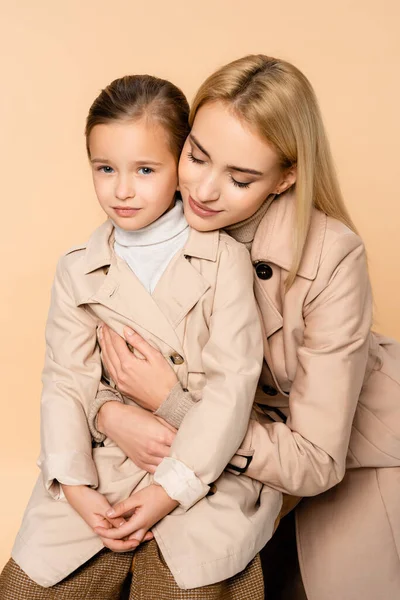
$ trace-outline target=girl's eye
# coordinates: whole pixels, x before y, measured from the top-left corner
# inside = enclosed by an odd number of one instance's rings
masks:
[[[138,169],[139,174],[148,175],[152,173],[153,171],[154,170],[149,167],[142,167]]]
[[[98,167],[98,170],[107,174],[112,173],[114,172],[112,168],[112,167],[105,165]]]
[[[193,152],[188,152],[188,156],[189,160],[196,164],[204,164],[205,161],[199,159],[195,157],[192,153]]]
[[[231,176],[230,176],[233,183],[235,187],[244,188],[249,188],[251,182],[240,182],[236,180]]]

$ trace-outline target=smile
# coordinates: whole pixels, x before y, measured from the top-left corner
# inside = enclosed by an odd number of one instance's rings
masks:
[[[197,215],[201,217],[207,217],[214,216],[222,212],[223,211],[219,210],[218,211],[210,209],[203,205],[197,202],[190,196],[189,196],[188,200],[191,210]]]

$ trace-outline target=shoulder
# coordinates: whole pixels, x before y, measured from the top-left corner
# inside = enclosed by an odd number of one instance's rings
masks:
[[[321,253],[316,274],[309,292],[308,301],[310,301],[321,293],[321,291],[333,285],[344,293],[350,287],[365,290],[369,285],[369,280],[367,260],[365,249],[362,239],[353,231],[339,220],[325,216],[326,222],[325,233],[323,237]]]
[[[61,275],[68,272],[72,271],[81,264],[82,264],[86,253],[88,242],[84,242],[86,243],[77,244],[71,247],[64,252],[59,259],[57,265],[57,272]]]
[[[222,230],[219,233],[219,255],[225,254],[233,257],[240,256],[246,259],[251,263],[250,253],[244,245],[233,238],[227,233]]]
[[[221,230],[216,230],[203,232],[195,230],[191,228],[188,239],[183,249],[184,253],[195,258],[203,260],[207,262],[218,263],[225,260],[235,261],[239,256],[250,262],[250,255],[247,249],[243,245],[231,238],[228,234]]]
[[[110,260],[110,247],[109,243],[110,237],[114,227],[110,221],[106,221],[96,229],[94,231],[86,242],[74,245],[64,252],[58,263],[58,269],[62,271],[71,271],[75,274],[83,273],[93,269]]]
[[[228,278],[231,281],[236,283],[240,281],[242,285],[246,285],[247,281],[252,289],[253,273],[253,268],[250,253],[244,245],[235,240],[224,231],[220,231],[219,238],[218,263],[218,271],[220,279]]]
[[[364,244],[360,236],[340,221],[327,215],[326,220],[326,227],[325,234],[323,239],[320,264],[329,262],[333,269],[340,264],[345,258],[353,254],[365,254],[365,249]]]

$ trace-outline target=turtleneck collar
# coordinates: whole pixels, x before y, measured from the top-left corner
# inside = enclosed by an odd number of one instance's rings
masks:
[[[250,250],[258,227],[271,204],[277,196],[273,194],[271,194],[253,215],[243,221],[229,226],[225,229],[227,233],[237,241],[245,245],[248,250]]]
[[[174,207],[164,214],[154,222],[139,230],[135,231],[127,231],[121,228],[114,223],[115,231],[115,242],[120,246],[126,247],[139,246],[148,246],[165,242],[175,237],[189,227],[183,212],[183,205],[181,200],[177,200]]]

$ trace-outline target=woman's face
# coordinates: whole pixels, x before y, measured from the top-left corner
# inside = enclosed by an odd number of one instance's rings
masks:
[[[254,214],[270,194],[281,193],[295,182],[295,170],[282,171],[276,151],[254,131],[235,116],[223,102],[214,102],[202,106],[196,115],[192,130],[185,143],[179,165],[179,184],[184,204],[186,217],[190,225],[197,230],[205,231],[223,228],[243,220]]]

